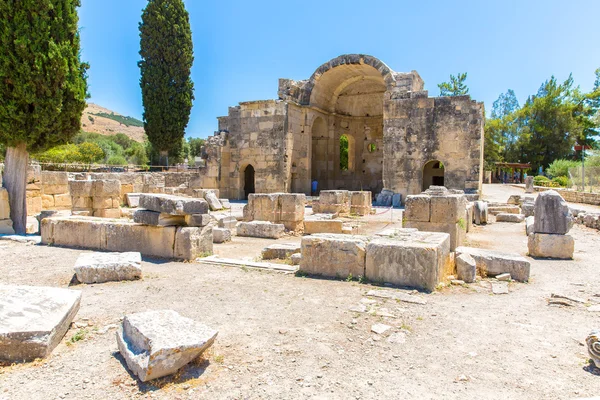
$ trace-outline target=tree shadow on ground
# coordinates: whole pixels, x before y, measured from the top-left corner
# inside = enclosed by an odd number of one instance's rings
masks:
[[[157,378],[147,382],[140,381],[138,377],[130,371],[125,360],[119,351],[116,351],[111,354],[122,366],[136,383],[140,392],[145,393],[154,392],[162,389],[168,386],[181,384],[191,380],[200,378],[209,366],[211,362],[203,355],[201,355],[180,369],[174,374],[160,378]]]

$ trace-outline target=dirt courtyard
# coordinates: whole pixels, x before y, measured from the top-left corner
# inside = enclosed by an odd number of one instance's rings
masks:
[[[256,399],[350,399],[573,399],[600,396],[600,370],[591,367],[584,342],[591,330],[600,328],[600,312],[587,311],[589,306],[600,302],[600,232],[577,225],[570,232],[576,240],[574,261],[532,260],[530,283],[511,283],[508,295],[493,295],[488,280],[462,286],[451,286],[432,293],[418,293],[428,304],[422,305],[366,296],[370,290],[408,291],[392,288],[384,288],[354,281],[317,279],[263,270],[144,259],[142,266],[144,277],[140,281],[70,286],[83,292],[80,310],[69,332],[49,357],[32,363],[0,366],[0,400],[35,399]],[[125,314],[169,308],[220,331],[214,346],[201,358],[173,376],[142,384],[128,372],[118,351],[114,332]],[[85,250],[30,245],[0,240],[0,284],[69,287],[76,258]],[[471,229],[466,245],[527,255],[525,224],[494,223]],[[262,248],[276,241],[236,237],[229,243],[215,246],[215,254],[230,258],[257,259]],[[401,224],[401,212],[378,209],[379,215],[354,220],[363,235]],[[524,193],[521,189],[503,185],[485,185],[485,200],[506,201],[510,194]],[[584,303],[571,306],[547,305],[553,292],[584,299]],[[387,324],[393,328],[378,336],[370,330],[373,324]],[[299,242],[301,237],[286,237],[278,242]]]

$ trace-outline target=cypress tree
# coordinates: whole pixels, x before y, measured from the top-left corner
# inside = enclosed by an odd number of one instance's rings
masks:
[[[190,76],[193,62],[193,47],[189,16],[182,0],[149,0],[142,14],[142,21],[139,26],[140,32],[140,52],[141,60],[138,64],[141,71],[140,83],[144,110],[144,129],[152,146],[161,156],[161,163],[168,163],[168,154],[173,155],[179,151],[192,108],[193,94],[193,83]]]
[[[0,5],[0,91],[0,142],[7,147],[4,176],[4,185],[8,190],[14,230],[20,234],[25,233],[26,219],[26,181],[29,152],[35,152],[68,142],[80,129],[81,115],[86,105],[87,88],[86,75],[88,65],[80,61],[80,38],[78,30],[78,17],[76,8],[80,6],[80,0],[1,0]]]

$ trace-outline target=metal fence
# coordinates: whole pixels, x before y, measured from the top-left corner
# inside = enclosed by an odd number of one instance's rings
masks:
[[[600,193],[600,167],[585,167],[583,168],[580,167],[576,168],[569,168],[569,181],[571,188],[581,192],[596,193]]]

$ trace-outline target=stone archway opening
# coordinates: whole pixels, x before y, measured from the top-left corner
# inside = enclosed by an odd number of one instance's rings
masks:
[[[255,170],[253,166],[249,164],[245,169],[244,172],[244,199],[248,200],[248,195],[254,193],[255,193]]]
[[[423,182],[422,189],[423,191],[427,190],[431,186],[444,186],[445,183],[444,178],[444,166],[442,162],[438,160],[431,160],[424,165],[423,170]]]

